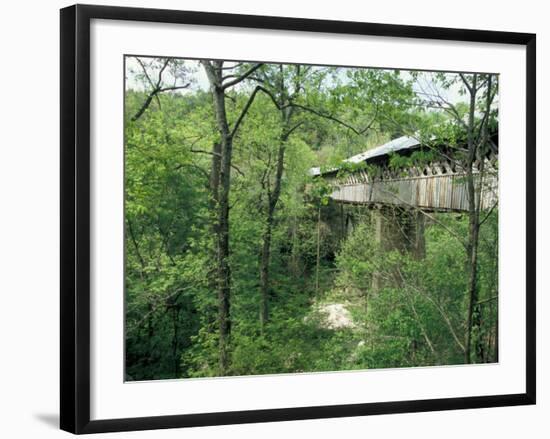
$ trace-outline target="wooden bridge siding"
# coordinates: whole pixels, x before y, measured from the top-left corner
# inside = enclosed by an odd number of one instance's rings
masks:
[[[358,182],[338,185],[330,197],[336,201],[361,204],[376,203],[418,207],[428,209],[459,211],[464,211],[468,209],[468,199],[466,183],[463,175],[457,174],[444,174],[438,175],[416,177],[368,182]],[[483,186],[481,204],[482,209],[490,209],[497,200],[497,177],[492,175],[485,175]]]

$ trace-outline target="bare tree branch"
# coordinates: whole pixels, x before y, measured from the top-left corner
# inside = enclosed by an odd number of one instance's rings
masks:
[[[246,72],[233,80],[225,83],[226,84],[222,84],[222,89],[226,89],[231,87],[243,81],[262,66],[263,66],[263,62],[255,65]]]
[[[442,307],[427,293],[412,285],[406,281],[400,269],[398,269],[397,271],[403,283],[412,288],[419,293],[435,307],[441,315],[447,325],[452,336],[455,341],[462,351],[464,352],[465,350],[464,344],[460,341],[448,316],[444,311]]]
[[[470,94],[474,93],[473,92],[473,87],[475,86],[470,85],[465,76],[463,73],[459,73],[459,75],[462,81],[467,88]]]
[[[141,106],[131,119],[134,122],[138,120],[148,108],[154,98],[156,99],[160,109],[161,107],[161,103],[158,95],[163,92],[167,91],[171,91],[188,88],[191,84],[189,83],[177,86],[162,87],[162,76],[164,71],[167,67],[172,58],[166,58],[159,72],[156,84],[152,81],[145,65],[139,57],[134,57],[140,65],[147,80],[152,88]]]
[[[199,153],[221,157],[221,154],[213,151],[209,151],[200,149],[196,149],[192,148],[189,150],[194,153]],[[244,177],[245,175],[236,165],[232,164],[231,163],[231,167],[237,171],[240,175]]]
[[[160,88],[160,84],[162,83],[162,76],[164,71],[169,63],[171,59],[172,58],[166,58],[166,59],[159,73],[156,88]]]
[[[178,170],[184,167],[190,167],[200,172],[207,180],[208,181],[210,176],[209,175],[206,170],[205,170],[199,166],[193,163],[179,163],[175,168],[175,170]]]
[[[188,87],[192,84],[188,83],[183,85],[177,86],[172,86],[160,88],[158,91],[158,93],[167,91],[171,91],[183,89],[189,88]]]
[[[373,118],[369,124],[363,129],[358,129],[336,117],[332,115],[323,113],[319,111],[303,105],[294,103],[291,103],[287,106],[298,108],[316,115],[323,118],[330,120],[339,124],[349,129],[353,132],[358,135],[364,135],[373,125],[377,117],[377,113]]]
[[[244,107],[236,121],[233,126],[230,136],[234,137],[238,129],[254,100],[256,95],[263,87],[259,86],[257,86],[253,91],[249,97]]]
[[[142,61],[139,57],[135,57],[135,58],[142,68],[144,74],[146,78],[150,84],[153,89],[156,88],[155,84],[154,84],[149,75],[145,66]]]

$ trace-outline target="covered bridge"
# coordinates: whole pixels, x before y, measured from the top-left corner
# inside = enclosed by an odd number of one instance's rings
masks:
[[[394,205],[417,208],[427,211],[468,211],[468,195],[465,178],[466,174],[462,163],[464,151],[442,145],[430,148],[423,145],[413,137],[404,136],[344,160],[344,164],[357,164],[356,168],[342,174],[340,168],[322,169],[317,167],[309,170],[312,175],[324,178],[331,183],[333,190],[331,197],[334,201],[344,203]],[[480,160],[476,161],[473,169],[477,191],[480,197],[481,209],[489,209],[498,201],[498,149],[494,146],[483,159],[483,176],[479,171],[481,167]],[[394,154],[409,157],[416,151],[435,151],[434,159],[418,164],[413,160],[404,167],[390,166],[390,157]],[[369,165],[374,165],[375,172],[369,171]]]

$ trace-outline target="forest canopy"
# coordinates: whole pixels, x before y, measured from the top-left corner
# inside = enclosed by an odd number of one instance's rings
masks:
[[[447,73],[381,69],[127,56],[125,60],[125,372],[128,381],[237,375],[251,375],[498,362],[498,75],[482,73]]]

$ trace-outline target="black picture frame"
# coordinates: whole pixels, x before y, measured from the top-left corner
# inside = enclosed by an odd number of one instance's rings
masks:
[[[536,186],[536,147],[535,97],[536,91],[536,38],[535,34],[352,22],[166,10],[82,5],[74,5],[61,10],[60,72],[61,98],[60,126],[61,134],[61,270],[60,274],[61,350],[60,423],[61,429],[77,434],[152,429],[337,417],[535,404],[536,396],[535,304],[536,272]],[[90,133],[90,23],[91,19],[119,20],[300,31],[473,42],[500,43],[526,46],[526,145],[527,149],[526,240],[526,392],[515,394],[322,406],[214,413],[188,414],[118,419],[90,420]]]

